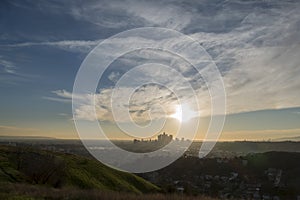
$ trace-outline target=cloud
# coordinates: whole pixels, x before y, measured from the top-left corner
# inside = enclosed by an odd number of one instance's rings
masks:
[[[300,76],[300,62],[299,58],[300,46],[300,39],[299,35],[300,27],[299,1],[243,1],[239,0],[231,1],[222,0],[218,1],[203,0],[191,2],[176,0],[168,1],[90,1],[83,4],[79,1],[69,2],[68,6],[64,3],[58,4],[46,3],[34,7],[49,13],[55,14],[63,12],[77,20],[92,23],[111,34],[131,28],[149,26],[166,27],[181,31],[198,41],[207,51],[218,66],[224,80],[228,101],[228,113],[234,113],[267,109],[274,109],[300,106],[299,82]],[[210,97],[207,93],[203,79],[184,62],[171,56],[165,52],[159,51],[140,50],[136,52],[120,58],[117,65],[107,75],[107,79],[114,84],[130,67],[145,63],[156,62],[168,65],[180,72],[193,86],[201,102],[200,108],[203,113],[209,114],[210,106]],[[159,88],[162,92],[157,91],[154,86],[148,86],[145,91],[141,90],[134,93],[137,99],[131,113],[137,118],[148,117],[147,112],[152,106],[161,103],[166,106],[175,102],[172,95],[168,98],[169,92],[163,88]],[[75,52],[88,52],[102,40],[61,40],[49,42],[28,42],[5,45],[9,47],[49,46]],[[109,102],[112,91],[108,86],[96,94],[99,105],[97,115],[98,119],[112,120],[109,108]],[[134,79],[144,80],[147,74],[157,74],[162,76],[171,88],[180,88],[183,92],[186,88],[180,86],[180,81],[164,72],[149,68],[138,72]],[[87,104],[76,111],[77,115],[89,119],[94,119],[89,113],[93,111],[91,104],[93,95],[80,96],[78,93],[74,96]],[[130,45],[134,46],[137,40],[147,43],[155,43],[155,35],[147,38],[138,38],[132,37],[124,39],[116,39],[112,41],[118,48]],[[66,102],[70,102],[72,94],[64,90],[54,91],[55,97],[44,97],[50,100]],[[162,43],[166,46],[180,43],[182,38],[166,38]],[[121,94],[126,94],[132,85],[119,88]],[[15,68],[13,67],[5,67],[6,73]],[[111,53],[108,48],[105,53],[108,59]],[[183,93],[187,100],[192,95]],[[161,114],[157,109],[156,117]],[[8,66],[12,63],[3,63]]]
[[[34,78],[35,78],[39,77],[37,76],[25,73],[20,72],[20,68],[13,62],[5,57],[0,55],[0,81],[1,83],[10,84],[17,84],[18,82],[22,82],[26,81],[31,80]]]
[[[112,89],[103,89],[98,93],[94,95],[90,94],[82,95],[74,95],[75,100],[82,102],[80,106],[76,109],[74,114],[77,119],[92,120],[110,121],[114,121],[114,117],[112,111],[112,101],[116,101],[121,102],[122,109],[128,110],[131,114],[132,118],[137,121],[145,121],[149,120],[149,112],[151,109],[151,115],[152,119],[157,119],[172,113],[175,109],[176,101],[171,97],[173,96],[168,90],[164,89],[159,89],[158,86],[153,85],[149,85],[141,88],[142,89],[138,90],[131,96],[130,103],[126,103],[128,94],[131,89],[124,87],[118,88],[117,95],[113,98],[113,92],[117,92]],[[70,101],[72,97],[72,93],[63,90],[53,92],[61,98],[47,98],[50,100],[65,102]],[[125,122],[127,118],[124,116],[119,116],[120,120]],[[160,106],[167,108],[166,110],[162,110]],[[96,116],[95,117],[94,107],[96,112]],[[95,107],[94,104],[94,99],[95,101]]]
[[[66,99],[60,98],[52,97],[44,96],[46,97],[42,97],[42,98],[47,100],[60,102],[63,103],[71,103],[72,102],[71,99]]]
[[[218,66],[224,80],[227,96],[227,106],[228,114],[268,109],[276,109],[300,106],[300,96],[298,92],[300,75],[300,59],[299,61],[300,43],[299,38],[295,37],[299,30],[300,16],[297,11],[297,5],[294,9],[278,7],[270,9],[266,11],[262,10],[251,13],[244,17],[239,26],[228,32],[217,33],[203,32],[195,33],[190,36],[200,42],[212,57]],[[189,72],[190,66],[163,52],[154,52],[142,50],[120,59],[120,66],[130,65],[134,66],[142,64],[148,61],[168,64],[175,69],[186,76],[187,80],[194,84],[196,92],[201,102],[200,108],[203,114],[209,114],[210,102],[210,98],[204,85],[203,80],[193,72]],[[152,92],[146,93],[140,91],[135,94],[143,101],[134,103],[135,107],[131,113],[147,118],[147,111],[151,106],[163,101],[162,100],[156,101],[154,97],[162,98],[162,96]],[[156,74],[162,77],[173,88],[179,88],[181,82],[163,71],[158,72],[153,68],[148,68],[135,75],[136,79],[146,79],[148,74]],[[126,41],[119,39],[112,41],[121,46],[131,44],[133,45],[137,38],[126,38]],[[104,104],[105,106],[101,108],[107,120],[112,120],[112,116],[109,115],[110,110],[104,109],[108,106]],[[174,42],[173,38],[167,38],[162,45],[169,45],[176,44],[180,38],[176,38],[177,42]],[[87,117],[91,107],[86,107],[80,112],[83,117]],[[109,74],[111,79],[116,77],[115,71]],[[174,104],[175,101],[166,99],[166,103]],[[151,42],[150,38],[141,38],[145,42]],[[110,95],[111,91],[100,96]],[[109,51],[106,52],[109,57]],[[189,98],[189,94],[185,94]],[[98,101],[101,103],[106,101]]]
[[[72,94],[68,92],[65,90],[55,90],[57,91],[53,91],[53,93],[60,97],[67,99],[68,99],[72,98]]]
[[[0,57],[0,67],[2,68],[0,68],[2,72],[10,74],[14,74],[16,73],[15,68],[16,70],[16,67],[14,63],[5,59],[1,56]]]
[[[173,29],[177,30],[181,30],[185,27],[190,23],[193,16],[189,11],[181,8],[180,3],[171,2],[165,1],[167,2],[158,2],[154,3],[150,1],[128,1],[121,4],[117,4],[114,6],[118,6],[122,9],[125,10],[130,14],[134,15],[135,17],[139,17],[145,20],[145,21],[153,26],[159,26]]]
[[[258,9],[249,14],[241,21],[240,26],[227,33],[227,32],[218,34],[212,33],[196,33],[191,36],[195,38],[205,47],[217,64],[223,76],[225,84],[228,101],[228,113],[234,113],[266,109],[275,109],[293,107],[299,107],[300,97],[297,91],[300,86],[298,81],[300,77],[300,67],[299,52],[300,47],[299,32],[300,16],[298,12],[300,5],[295,3],[287,4],[274,2],[270,4],[266,9]]]
[[[11,44],[0,45],[4,47],[17,48],[27,47],[38,46],[46,46],[58,48],[68,51],[75,52],[87,53],[91,51],[95,46],[101,42],[101,40],[93,40],[95,41],[90,40],[86,41],[87,40],[62,40],[64,41],[46,42],[28,42]]]
[[[108,77],[109,80],[115,83],[119,78],[120,77],[120,73],[118,72],[111,72]]]
[[[57,91],[52,91],[52,95],[54,94],[55,96],[45,96],[42,98],[48,100],[52,101],[55,101],[63,103],[71,103],[72,101],[72,93],[70,93],[65,90],[55,90]],[[85,97],[83,96],[81,97],[77,95],[74,95],[74,99],[75,97],[84,99]]]
[[[239,61],[242,67],[232,69],[224,78],[227,85],[227,94],[228,94],[230,110],[233,110],[237,112],[246,111],[265,109],[274,109],[292,107],[299,107],[300,95],[295,91],[300,87],[300,83],[296,81],[299,77],[300,69],[299,70],[300,63],[299,59],[295,58],[299,55],[300,46],[296,45],[297,46],[291,46],[287,48],[262,48],[254,49],[257,55],[247,56],[243,57],[243,61]]]

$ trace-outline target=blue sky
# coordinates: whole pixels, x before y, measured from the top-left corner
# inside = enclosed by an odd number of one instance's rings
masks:
[[[122,31],[134,28],[147,27],[162,27],[177,30],[191,37],[202,45],[215,62],[222,75],[227,95],[227,118],[221,139],[263,139],[300,136],[300,36],[300,1],[284,1],[275,0],[257,1],[230,1],[220,0],[182,1],[178,0],[162,1],[56,1],[5,1],[0,2],[0,93],[0,135],[27,135],[50,136],[62,138],[76,138],[77,136],[72,119],[71,95],[75,76],[83,60],[99,42]],[[118,78],[135,64],[156,61],[164,62],[170,56],[163,53],[157,55],[152,52],[140,51],[115,61],[106,72],[101,84],[103,90],[109,90]],[[155,104],[155,100],[166,95],[165,91],[158,93],[153,86],[148,86],[147,93],[137,94],[137,98],[142,94],[148,96],[150,104]],[[104,109],[98,117],[113,132],[118,131],[113,128],[113,121],[103,113],[110,111]],[[200,77],[193,77],[194,71],[184,71],[196,88],[204,87]],[[104,108],[107,103],[103,100],[105,93],[99,92],[99,102]],[[138,102],[139,107],[135,108],[140,111],[147,108],[142,102]],[[172,97],[165,98],[166,104],[172,103]],[[199,88],[199,97],[205,99],[202,95]],[[207,105],[203,104],[203,111]]]

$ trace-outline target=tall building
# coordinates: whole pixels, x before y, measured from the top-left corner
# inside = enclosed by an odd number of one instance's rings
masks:
[[[163,133],[163,134],[158,135],[158,142],[164,144],[166,144],[172,141],[173,137],[172,135],[169,135],[164,132]]]

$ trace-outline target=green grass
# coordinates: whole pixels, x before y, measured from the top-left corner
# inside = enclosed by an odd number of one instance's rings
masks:
[[[96,189],[108,191],[113,191],[130,192],[140,194],[150,192],[157,192],[160,190],[158,187],[135,175],[115,170],[108,167],[96,160],[74,155],[38,150],[30,148],[11,147],[5,146],[0,146],[0,182],[19,183],[23,183],[39,185],[44,185],[50,187],[56,188],[73,187],[81,189]]]
[[[29,148],[25,148],[6,146],[0,146],[0,200],[88,200],[92,199],[111,200],[194,200],[198,199],[207,200],[213,200],[212,198],[201,196],[189,196],[177,194],[163,194],[160,188],[141,178],[135,175],[115,170],[108,167],[95,160],[80,156],[40,150]]]

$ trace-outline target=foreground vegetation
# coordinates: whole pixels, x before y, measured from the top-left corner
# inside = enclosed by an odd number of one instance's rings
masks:
[[[135,175],[128,173],[118,171],[110,168],[93,159],[75,155],[34,149],[29,147],[15,147],[2,145],[0,148],[0,199],[15,200],[56,200],[60,199],[77,200],[99,199],[104,200],[108,199],[111,200],[161,200],[165,199],[170,200],[192,200],[196,199],[211,200],[211,198],[200,196],[188,196],[180,194],[164,194],[161,189],[149,182]]]
[[[123,200],[194,200],[198,199],[203,200],[213,200],[212,198],[201,196],[188,196],[177,194],[167,194],[157,193],[139,194],[111,191],[107,191],[92,189],[83,189],[65,188],[59,189],[36,185],[20,184],[13,184],[9,183],[11,184],[0,185],[0,199],[13,200],[61,200]]]
[[[39,150],[31,148],[18,147],[0,146],[0,183],[18,183],[48,186],[46,187],[59,189],[66,188],[91,189],[97,189],[105,191],[114,191],[129,192],[139,194],[153,192],[158,192],[160,189],[156,186],[133,174],[122,172],[112,169],[102,164],[96,160],[75,155]]]

